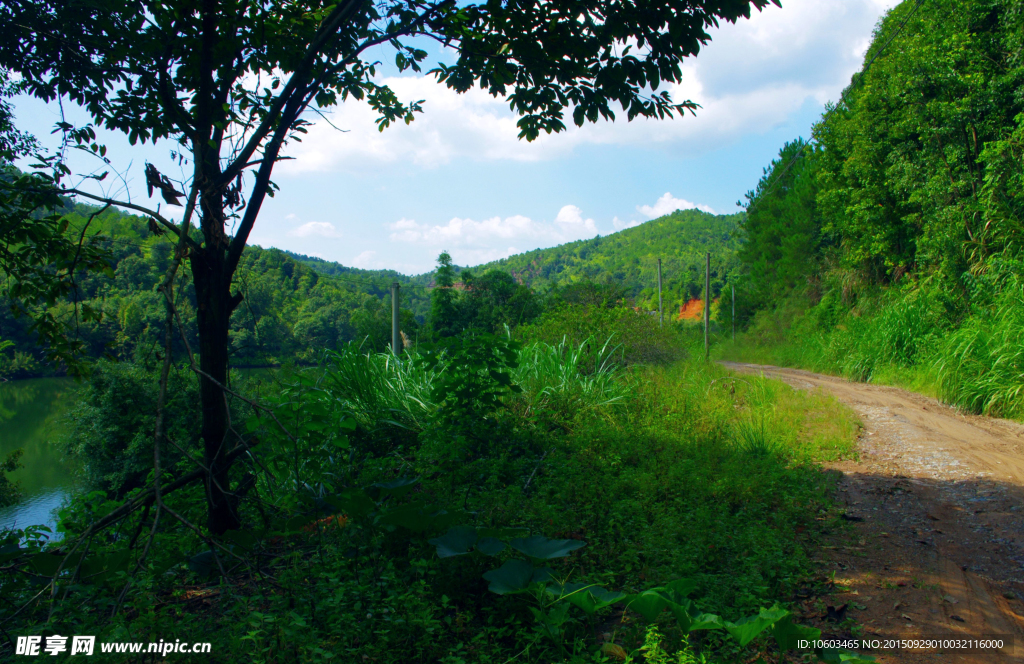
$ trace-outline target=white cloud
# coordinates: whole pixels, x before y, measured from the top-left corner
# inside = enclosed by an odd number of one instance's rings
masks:
[[[895,0],[788,0],[782,9],[771,5],[748,20],[710,30],[712,41],[683,64],[683,80],[666,88],[677,102],[689,99],[701,105],[696,115],[668,120],[604,121],[555,135],[543,135],[532,144],[517,139],[516,117],[505,102],[477,88],[459,96],[427,75],[383,78],[402,100],[424,100],[424,111],[408,126],[402,122],[378,133],[374,113],[365,102],[348,101],[335,110],[330,121],[346,132],[338,132],[316,117],[304,142],[291,146],[290,154],[298,159],[281,164],[278,169],[289,174],[411,164],[420,167],[437,167],[456,159],[534,161],[556,159],[585,144],[663,146],[693,156],[734,143],[747,134],[764,133],[783,123],[808,102],[822,104],[837,97],[861,64],[869,35],[880,14],[899,3]]]
[[[470,218],[452,218],[445,224],[430,225],[403,218],[389,225],[390,239],[394,242],[414,243],[441,249],[451,249],[454,260],[458,249],[459,261],[483,262],[509,256],[521,250],[506,244],[511,242],[530,247],[548,246],[595,236],[599,233],[593,219],[584,217],[579,207],[567,204],[561,208],[553,222],[537,221],[521,215],[515,215],[503,218],[496,216],[478,221]],[[494,247],[507,246],[504,250]]]
[[[575,235],[592,236],[598,234],[594,220],[589,218],[584,220],[582,216],[582,212],[580,208],[574,205],[567,205],[562,207],[556,217],[555,222],[561,226],[568,235]]]
[[[686,200],[673,197],[670,192],[667,192],[657,200],[653,206],[645,205],[637,206],[637,211],[651,219],[657,218],[678,210],[698,209],[715,215],[715,211],[711,207],[701,204],[696,204]]]
[[[642,222],[634,220],[626,221],[620,220],[617,216],[613,218],[613,227],[617,230],[625,230],[623,229],[639,226]]]
[[[351,266],[364,269],[369,269],[375,265],[374,258],[377,252],[372,250],[368,250],[361,253],[351,260]]]
[[[331,222],[313,222],[308,222],[288,232],[290,236],[303,238],[308,237],[315,236],[327,238],[341,238],[341,234]]]

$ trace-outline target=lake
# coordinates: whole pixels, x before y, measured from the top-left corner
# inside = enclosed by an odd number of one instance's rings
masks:
[[[67,493],[74,489],[76,477],[74,466],[65,460],[59,443],[66,430],[63,418],[69,407],[77,386],[73,380],[66,378],[43,378],[0,383],[0,460],[19,447],[24,451],[21,461],[25,467],[7,475],[10,479],[20,482],[23,499],[19,504],[0,509],[0,529],[40,524],[55,528],[52,511],[59,506]]]

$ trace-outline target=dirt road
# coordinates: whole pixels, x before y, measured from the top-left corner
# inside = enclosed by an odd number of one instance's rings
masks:
[[[859,442],[860,459],[829,465],[843,473],[838,492],[854,531],[826,543],[819,562],[835,571],[836,592],[827,598],[812,598],[804,603],[804,619],[838,635],[842,632],[831,619],[846,612],[860,624],[860,637],[898,639],[1012,637],[1002,650],[893,651],[882,647],[870,653],[881,662],[1024,662],[1024,426],[1013,422],[962,414],[927,397],[895,388],[859,383],[799,370],[724,362],[732,370],[780,379],[798,389],[826,389],[859,414],[864,427]],[[833,601],[831,615],[823,604]]]

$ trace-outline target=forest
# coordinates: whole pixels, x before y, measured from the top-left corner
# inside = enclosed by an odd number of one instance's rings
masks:
[[[908,386],[975,413],[1014,418],[1024,417],[1022,394],[1024,297],[1021,280],[1024,207],[1024,117],[1022,40],[1024,20],[1015,2],[936,2],[899,4],[879,27],[865,61],[871,65],[854,77],[839,103],[827,109],[807,139],[786,143],[747,199],[743,246],[738,254],[749,271],[737,291],[738,314],[749,331],[732,347],[722,349],[726,356],[829,372],[860,380]],[[901,46],[873,59],[874,52],[896,36]]]

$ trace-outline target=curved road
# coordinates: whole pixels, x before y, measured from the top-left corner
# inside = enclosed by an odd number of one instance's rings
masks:
[[[951,662],[1024,662],[1024,425],[1005,420],[962,414],[930,398],[896,388],[859,383],[805,371],[760,365],[721,362],[727,369],[779,379],[798,389],[824,389],[860,415],[864,428],[859,440],[859,458],[828,465],[843,473],[838,492],[855,533],[838,536],[824,548],[825,564],[836,571],[836,581],[850,590],[835,595],[834,602],[851,605],[866,637],[922,638],[931,636],[977,638],[989,635],[1011,636],[1016,645],[997,651],[947,651],[941,655],[880,650],[871,653],[881,662]],[[816,609],[809,605],[804,616],[813,621]]]

